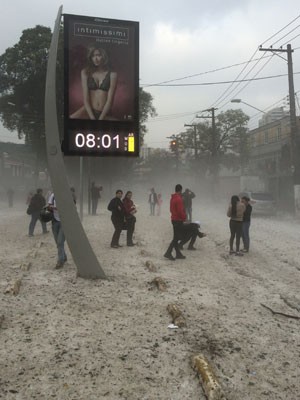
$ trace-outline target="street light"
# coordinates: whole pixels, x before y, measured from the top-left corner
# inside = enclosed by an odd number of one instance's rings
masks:
[[[240,99],[232,99],[231,102],[234,103],[241,103],[245,104],[250,107],[255,109],[260,112],[266,114],[266,112],[257,108],[258,107],[253,106],[250,104],[245,102]]]

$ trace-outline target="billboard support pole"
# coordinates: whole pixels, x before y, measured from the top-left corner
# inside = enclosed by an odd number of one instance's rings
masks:
[[[48,60],[46,80],[45,103],[45,117],[46,139],[48,163],[51,181],[65,236],[74,261],[77,267],[77,276],[84,278],[97,279],[106,279],[105,274],[100,265],[90,244],[80,221],[70,190],[63,158],[62,156],[58,125],[56,103],[56,71],[57,53],[60,25],[62,13],[62,5],[59,9],[52,37]]]

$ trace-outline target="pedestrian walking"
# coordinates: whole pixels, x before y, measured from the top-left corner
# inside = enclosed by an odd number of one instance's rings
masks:
[[[242,238],[244,247],[241,251],[246,253],[249,252],[250,244],[250,237],[249,232],[251,221],[252,206],[251,206],[250,202],[250,198],[246,196],[242,196],[242,202],[244,203],[245,207],[245,211],[243,216],[242,233]]]
[[[155,207],[157,203],[157,195],[154,188],[151,188],[148,200],[148,202],[150,206],[150,216],[154,216],[155,214]]]
[[[100,191],[101,193],[102,189],[102,186],[96,186],[95,182],[92,182],[91,185],[90,191],[91,197],[92,211],[92,215],[96,215],[97,211],[98,202],[101,197]]]
[[[54,193],[52,193],[49,198],[48,201],[48,205],[49,209],[53,211],[52,228],[53,235],[57,248],[57,263],[55,268],[58,269],[62,268],[67,259],[64,246],[65,242],[65,237],[62,226],[60,218],[56,204]]]
[[[231,234],[229,242],[230,248],[230,254],[234,254],[238,256],[243,256],[243,254],[240,250],[240,241],[242,234],[243,222],[243,218],[245,209],[245,205],[241,202],[239,197],[236,195],[231,196],[231,202],[228,208],[227,212],[227,216],[230,217],[229,225]],[[233,247],[235,239],[236,251],[234,251]]]
[[[123,191],[119,189],[116,192],[116,196],[112,199],[108,205],[107,209],[112,212],[111,219],[111,220],[115,229],[111,242],[111,247],[116,249],[117,248],[122,247],[119,243],[120,235],[122,231],[125,219],[125,212],[123,203],[121,199],[123,194]]]
[[[166,258],[170,260],[180,259],[184,259],[186,258],[181,252],[179,248],[179,244],[178,243],[181,238],[182,234],[183,224],[186,219],[186,215],[183,202],[182,195],[182,187],[179,183],[175,187],[175,193],[171,195],[170,205],[171,219],[173,227],[173,238],[164,256]],[[172,254],[174,248],[176,253],[175,258]]]
[[[43,190],[40,188],[38,188],[35,194],[32,196],[28,205],[27,212],[31,217],[31,221],[30,221],[28,230],[28,234],[29,238],[34,236],[34,231],[37,221],[40,220],[42,228],[43,234],[44,234],[48,233],[46,223],[41,220],[40,217],[40,213],[42,209],[46,204],[46,201],[44,196],[43,195]]]

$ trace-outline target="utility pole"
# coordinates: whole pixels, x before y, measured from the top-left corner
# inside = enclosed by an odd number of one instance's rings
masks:
[[[278,48],[280,49],[266,48],[259,47],[259,51],[270,51],[275,53],[279,52],[283,53],[287,53],[288,75],[289,92],[290,106],[290,128],[291,144],[290,148],[291,166],[291,170],[293,175],[294,195],[294,201],[295,211],[296,215],[300,216],[300,179],[299,146],[299,136],[297,130],[297,121],[296,117],[295,96],[294,85],[293,72],[293,68],[292,55],[293,51],[290,44],[288,44],[286,49]]]
[[[191,124],[184,124],[184,127],[193,127],[194,129],[194,154],[196,160],[198,156],[197,139],[197,125]]]
[[[218,109],[213,107],[202,111],[206,111],[211,113],[211,116],[200,116],[196,115],[196,118],[211,118],[212,122],[212,146],[211,150],[212,160],[211,166],[212,170],[213,182],[213,196],[215,200],[216,198],[216,188],[218,181],[218,173],[217,152],[217,141],[216,132],[215,115],[215,111]]]

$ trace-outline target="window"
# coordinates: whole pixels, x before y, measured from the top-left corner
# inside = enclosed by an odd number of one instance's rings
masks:
[[[277,129],[277,140],[280,140],[281,138],[281,127],[280,125]]]

